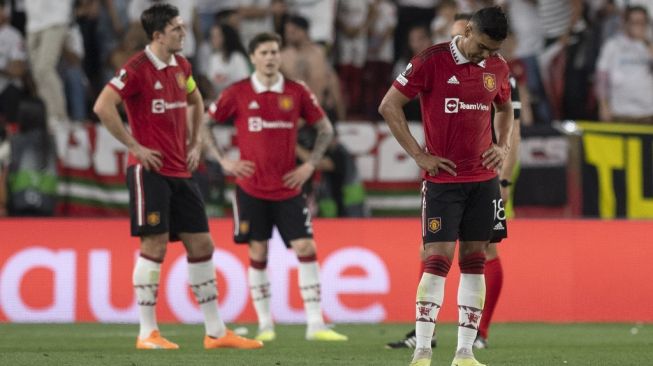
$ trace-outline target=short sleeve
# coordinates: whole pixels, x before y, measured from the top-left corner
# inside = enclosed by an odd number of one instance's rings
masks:
[[[509,74],[506,72],[502,80],[498,91],[494,99],[494,103],[498,105],[504,104],[511,101],[511,86],[509,78]]]
[[[398,75],[392,85],[408,98],[412,99],[417,95],[426,89],[427,82],[426,82],[428,69],[420,56],[418,55],[409,62],[405,70]]]
[[[210,104],[208,111],[209,116],[215,121],[219,123],[223,123],[227,121],[235,115],[237,110],[237,102],[233,96],[233,86],[224,90],[220,95],[216,101]]]
[[[25,47],[23,39],[19,36],[17,36],[13,46],[10,51],[9,58],[9,60],[18,61],[23,61],[27,60],[27,56],[26,54]]]
[[[301,84],[300,91],[300,113],[301,117],[306,120],[307,124],[311,125],[324,117],[325,113],[319,104],[315,95],[310,91],[306,85]]]
[[[130,68],[125,67],[119,70],[115,76],[111,79],[108,85],[118,92],[122,99],[128,98],[138,93],[140,90],[141,83],[138,80],[138,74]]]
[[[612,62],[612,59],[616,53],[614,49],[614,44],[615,44],[614,40],[610,40],[605,43],[600,52],[596,68],[600,72],[606,72],[610,70]]]

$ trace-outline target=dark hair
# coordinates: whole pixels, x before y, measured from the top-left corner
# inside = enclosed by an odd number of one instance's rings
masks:
[[[456,13],[454,17],[454,21],[464,20],[469,21],[472,19],[472,14],[468,13]]]
[[[635,5],[631,6],[627,6],[624,12],[624,19],[626,22],[630,18],[631,14],[638,12],[642,12],[645,16],[647,20],[649,19],[649,15],[647,10],[645,7],[638,5]]]
[[[505,40],[508,34],[508,22],[505,14],[501,8],[497,6],[481,8],[473,14],[470,21],[476,26],[479,32],[488,35],[492,40],[499,41]]]
[[[297,15],[293,15],[288,18],[287,23],[293,24],[294,25],[302,29],[307,32],[308,32],[310,28],[310,24],[308,20],[304,17]]]
[[[280,47],[282,44],[282,39],[278,34],[269,32],[263,32],[265,33],[260,33],[255,36],[250,42],[248,46],[248,51],[250,55],[254,53],[260,44],[268,42],[276,42]]]
[[[217,24],[213,26],[219,28],[222,32],[224,41],[223,46],[223,53],[226,61],[230,59],[232,55],[236,52],[241,52],[244,56],[248,55],[246,51],[240,40],[240,37],[237,30],[230,26],[226,24]]]
[[[141,16],[141,23],[149,40],[152,41],[154,32],[164,32],[166,25],[170,23],[172,19],[180,15],[176,7],[166,3],[158,3],[145,10]]]

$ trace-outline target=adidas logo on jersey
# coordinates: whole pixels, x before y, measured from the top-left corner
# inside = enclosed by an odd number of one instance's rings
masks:
[[[255,101],[253,101],[249,103],[248,108],[248,109],[252,110],[253,109],[258,109],[260,108],[259,104]]]
[[[503,222],[499,222],[494,226],[494,230],[504,230],[505,228],[503,224],[501,223]]]
[[[159,90],[163,89],[163,87],[160,81],[157,80],[155,84],[154,83],[154,88],[155,90]]]
[[[454,74],[453,76],[451,76],[447,82],[448,84],[452,84],[456,85],[460,84],[460,83]]]

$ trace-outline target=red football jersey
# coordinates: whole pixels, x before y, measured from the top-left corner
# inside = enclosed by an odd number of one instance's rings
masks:
[[[171,61],[167,64],[156,58],[149,48],[134,55],[108,84],[119,93],[125,104],[132,135],[143,146],[161,152],[163,165],[159,172],[161,175],[177,177],[191,177],[186,161],[187,127],[187,95],[195,90],[195,84],[192,78],[191,65],[183,56],[173,55]],[[137,158],[130,153],[128,165],[139,164]]]
[[[492,146],[491,115],[492,103],[503,104],[511,100],[508,65],[501,56],[492,56],[478,64],[472,63],[464,57],[457,47],[454,40],[450,42],[434,45],[412,59],[404,72],[397,77],[392,85],[411,100],[419,93],[427,151],[434,155],[449,159],[456,164],[457,177],[441,170],[435,177],[424,173],[424,179],[437,183],[458,182],[475,182],[488,180],[497,175],[495,171],[484,168],[482,154]]]
[[[268,89],[252,75],[250,78],[239,81],[223,91],[218,100],[209,106],[209,115],[219,123],[234,117],[239,150],[241,159],[255,162],[255,171],[252,177],[241,179],[237,179],[236,183],[247,193],[258,198],[270,200],[284,200],[300,194],[300,190],[290,189],[283,185],[282,177],[296,167],[296,153],[298,119],[303,118],[310,126],[325,116],[314,95],[304,85],[282,77]]]

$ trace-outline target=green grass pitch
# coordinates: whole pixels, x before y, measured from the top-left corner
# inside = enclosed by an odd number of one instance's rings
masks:
[[[411,359],[411,350],[388,350],[383,348],[386,342],[401,338],[411,328],[411,324],[352,325],[344,324],[335,329],[350,336],[350,341],[341,343],[317,343],[303,340],[304,327],[299,325],[277,325],[277,341],[267,343],[264,349],[252,351],[228,350],[205,351],[202,347],[203,325],[191,325],[161,324],[162,334],[180,345],[181,349],[174,351],[138,351],[134,349],[137,325],[67,324],[14,324],[0,323],[0,365],[128,365],[181,365],[185,366],[206,365],[270,365],[275,366],[308,365],[408,365]],[[489,349],[476,351],[477,359],[489,366],[510,365],[539,366],[559,365],[564,366],[653,365],[653,326],[638,324],[566,324],[513,323],[493,325]],[[450,365],[456,341],[456,326],[452,324],[437,325],[438,347],[434,350],[433,365]],[[254,326],[247,326],[251,336]]]

